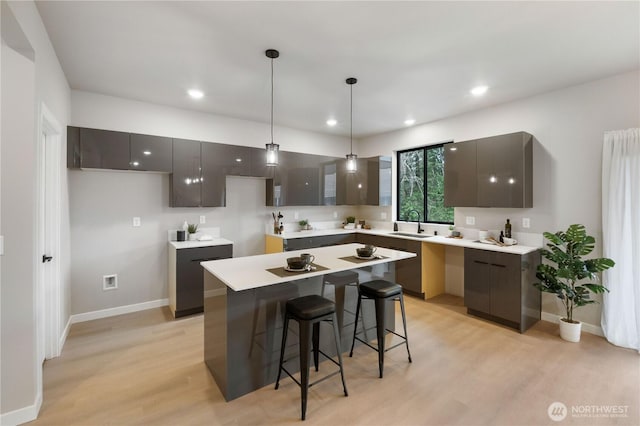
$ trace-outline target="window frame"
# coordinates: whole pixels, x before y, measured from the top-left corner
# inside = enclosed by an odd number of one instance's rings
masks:
[[[427,173],[427,151],[430,149],[436,149],[441,148],[444,150],[446,145],[452,144],[453,140],[449,141],[402,150],[396,151],[396,163],[397,167],[396,174],[396,220],[404,222],[411,222],[416,223],[419,221],[405,220],[400,220],[400,212],[401,206],[399,198],[401,181],[400,176],[401,170],[400,163],[401,165],[400,158],[401,154],[414,151],[423,151],[423,158],[424,164],[423,171],[424,193],[424,202],[423,209],[425,222],[424,220],[420,223],[433,224],[454,225],[453,217],[451,222],[439,221],[429,221],[427,216],[428,212],[427,204],[429,199],[428,194]]]

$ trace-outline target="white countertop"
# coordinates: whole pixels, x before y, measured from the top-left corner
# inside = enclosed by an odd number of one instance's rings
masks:
[[[319,236],[358,233],[391,237],[429,243],[471,248],[521,255],[529,253],[537,250],[541,247],[519,245],[507,246],[503,246],[481,243],[477,240],[448,238],[444,236],[429,236],[425,238],[419,237],[417,233],[415,237],[393,234],[394,231],[379,229],[373,229],[369,230],[361,229],[352,230],[342,229],[325,229],[318,230],[291,232],[286,232],[282,234],[272,234],[272,236],[284,239],[307,238]],[[402,232],[406,234],[412,234],[409,232]]]
[[[177,249],[195,248],[204,247],[223,245],[229,245],[234,243],[229,240],[222,238],[217,237],[211,240],[201,241],[169,241],[170,245]]]
[[[235,291],[242,291],[290,281],[324,275],[329,273],[343,271],[415,257],[415,253],[406,252],[382,248],[377,249],[376,254],[385,256],[385,259],[375,259],[367,262],[357,263],[339,259],[348,256],[355,255],[357,247],[362,247],[362,244],[353,243],[348,244],[270,254],[234,258],[203,262],[201,264],[207,271],[214,275],[230,288]],[[328,268],[328,270],[307,272],[294,277],[280,277],[266,270],[273,268],[287,266],[286,258],[297,256],[302,253],[309,253],[315,256],[314,263]]]

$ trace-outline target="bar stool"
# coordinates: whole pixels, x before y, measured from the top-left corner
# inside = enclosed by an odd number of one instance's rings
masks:
[[[359,285],[359,296],[356,311],[356,326],[354,329],[354,333],[351,350],[349,356],[353,357],[353,351],[356,339],[378,352],[379,370],[379,377],[383,378],[384,360],[384,353],[404,343],[406,347],[410,364],[412,361],[409,349],[406,322],[406,318],[403,297],[402,287],[398,284],[383,280],[373,280]],[[357,337],[357,322],[361,305],[362,299],[369,299],[374,301],[376,314],[377,348],[368,343],[368,342]],[[404,332],[403,336],[385,327],[386,302],[390,300],[400,302]],[[385,349],[385,330],[403,339],[403,341],[389,348]],[[363,329],[365,328],[363,319]]]
[[[345,295],[347,286],[355,286],[357,290],[359,283],[359,273],[352,271],[343,271],[324,275],[322,286],[321,296],[325,296],[325,288],[328,284],[334,286],[336,310],[338,325],[341,334],[344,329],[344,315]],[[350,311],[346,311],[354,315],[356,314]]]
[[[341,377],[345,396],[348,396],[344,375],[339,334],[337,324],[335,304],[331,301],[318,295],[309,295],[292,299],[287,302],[278,373],[275,387],[277,391],[282,370],[301,388],[301,419],[305,421],[307,402],[308,388],[339,373]],[[289,322],[291,318],[299,323],[300,367],[301,381],[296,380],[290,372],[283,365],[286,361],[284,357]],[[333,328],[335,342],[339,363],[319,349],[319,323],[326,320],[331,320]],[[312,343],[314,365],[317,372],[319,353],[338,366],[339,370],[327,375],[313,383],[309,383],[309,363],[310,343]]]

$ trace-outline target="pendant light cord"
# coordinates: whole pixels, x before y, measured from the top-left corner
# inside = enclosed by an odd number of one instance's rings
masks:
[[[353,86],[351,83],[350,88],[350,154],[354,154],[352,152],[353,132],[352,133],[353,125]]]
[[[271,58],[271,142],[273,145],[273,122],[274,102],[274,72],[273,70],[274,58]]]

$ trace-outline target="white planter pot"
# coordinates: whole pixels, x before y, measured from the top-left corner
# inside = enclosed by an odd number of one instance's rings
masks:
[[[188,240],[191,241],[195,241],[197,238],[195,233],[191,233],[189,234],[188,235]]]
[[[561,338],[567,341],[572,342],[579,342],[581,334],[581,322],[574,323],[570,323],[561,318],[560,323],[560,334]]]

